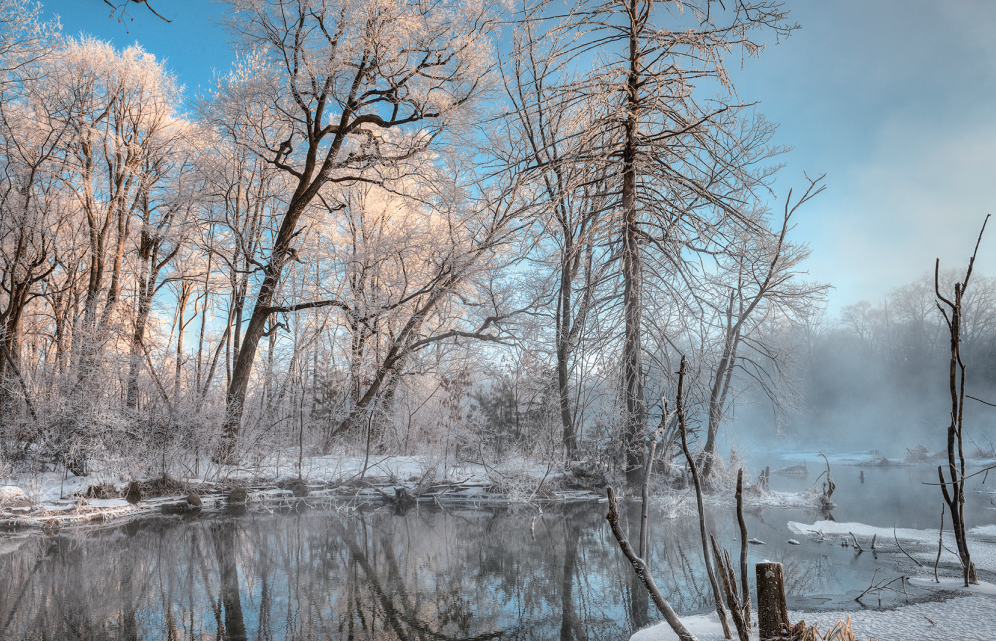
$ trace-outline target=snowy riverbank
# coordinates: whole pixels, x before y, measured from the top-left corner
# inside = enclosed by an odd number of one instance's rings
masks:
[[[831,609],[823,611],[789,610],[789,617],[792,622],[803,620],[824,632],[831,626],[850,617],[854,633],[859,640],[876,639],[880,641],[937,641],[941,639],[955,639],[969,641],[990,641],[993,637],[992,621],[996,614],[996,585],[987,581],[965,588],[957,575],[958,559],[951,551],[942,548],[939,567],[939,583],[934,580],[933,569],[938,547],[938,531],[903,528],[882,528],[860,523],[821,521],[810,524],[789,521],[790,532],[809,537],[811,542],[853,545],[853,536],[869,555],[873,536],[880,559],[902,563],[906,558],[899,546],[924,566],[904,565],[910,584],[921,592],[910,602],[879,609]],[[980,573],[996,573],[996,526],[984,526],[971,529],[969,543],[973,561]],[[724,637],[715,613],[682,617],[687,627],[701,641],[718,641]],[[677,638],[665,622],[637,631],[630,641],[670,641]],[[954,544],[950,531],[945,533],[946,546]]]
[[[189,513],[201,509],[220,509],[240,502],[267,510],[301,500],[316,506],[345,506],[369,503],[422,501],[482,505],[520,502],[600,500],[601,488],[584,488],[572,473],[524,461],[510,461],[500,467],[463,463],[456,465],[420,457],[377,457],[370,459],[342,454],[337,456],[309,457],[289,462],[289,456],[275,456],[264,464],[240,468],[203,464],[206,474],[173,480],[166,484],[150,478],[139,480],[143,495],[141,500],[130,504],[124,497],[131,479],[123,475],[97,472],[84,478],[55,472],[23,473],[0,480],[0,528],[8,530],[38,528],[52,529],[98,523],[162,512]],[[201,506],[186,501],[191,492],[196,494]],[[232,490],[245,489],[245,495],[232,500]]]
[[[367,457],[339,453],[334,455],[298,458],[285,452],[250,467],[218,466],[205,459],[199,467],[200,474],[163,483],[154,478],[140,479],[143,499],[133,504],[123,499],[132,477],[99,470],[84,478],[57,472],[20,473],[0,481],[0,529],[59,528],[92,524],[162,512],[183,513],[203,509],[222,509],[236,502],[268,510],[304,499],[315,506],[339,507],[369,503],[402,503],[427,502],[478,507],[508,504],[585,501],[605,501],[604,478],[582,467],[566,467],[522,459],[509,459],[498,465],[449,461],[417,456]],[[745,505],[755,508],[814,508],[819,494],[813,488],[795,493],[750,489],[744,493]],[[695,513],[694,491],[688,486],[682,489],[662,488],[655,492],[654,502],[671,519]],[[734,497],[732,483],[723,483],[705,498],[710,505],[733,505]],[[237,501],[229,500],[231,491],[244,488],[246,496]],[[189,492],[195,492],[202,506],[186,503]],[[681,469],[676,465],[672,474],[681,476]]]
[[[823,633],[833,625],[850,617],[853,631],[859,640],[876,639],[880,641],[936,641],[947,640],[970,641],[991,641],[993,637],[992,621],[996,613],[996,599],[984,596],[967,596],[947,600],[918,603],[887,610],[820,612],[789,611],[790,621],[804,620],[810,625],[814,625]],[[686,617],[681,620],[700,641],[720,641],[724,639],[721,627],[715,614]],[[639,631],[631,637],[631,641],[677,641],[677,637],[665,622]],[[755,630],[752,639],[758,638]]]

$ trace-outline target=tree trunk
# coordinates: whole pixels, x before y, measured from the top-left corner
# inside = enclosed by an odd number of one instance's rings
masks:
[[[577,449],[575,429],[570,397],[569,365],[571,346],[571,297],[572,291],[570,271],[567,261],[567,250],[565,250],[564,263],[562,267],[560,289],[560,295],[558,299],[556,344],[558,388],[563,436],[563,442],[566,450],[567,460],[575,460]]]
[[[642,482],[641,455],[644,451],[642,437],[645,424],[645,410],[642,365],[642,266],[638,235],[636,197],[637,183],[636,168],[638,137],[640,58],[637,21],[639,13],[636,0],[630,0],[630,36],[627,108],[623,154],[623,165],[621,203],[622,213],[623,275],[624,282],[623,309],[625,320],[625,338],[623,352],[623,386],[625,409],[623,442],[625,446],[625,472],[628,486],[634,489]]]
[[[758,612],[758,626],[759,640],[782,638],[784,632],[791,628],[788,617],[782,567],[781,563],[766,562],[756,564],[756,577]]]
[[[237,353],[226,399],[226,414],[223,426],[222,441],[218,455],[218,461],[229,463],[234,462],[235,448],[235,441],[239,433],[252,367],[260,340],[264,334],[266,322],[271,313],[269,309],[273,298],[273,291],[278,284],[280,269],[271,264],[266,270],[266,276],[260,289],[255,307],[243,337],[241,347]]]
[[[150,260],[154,262],[155,253],[151,246],[147,246],[146,242],[151,242],[147,233],[143,232],[142,246],[139,251],[142,259],[142,272],[139,277],[139,287],[136,316],[132,339],[127,387],[126,407],[131,411],[137,408],[139,395],[138,376],[142,362],[144,334],[151,307],[152,294],[154,290],[154,283],[158,276],[158,271],[150,264]]]
[[[688,447],[687,430],[684,409],[684,379],[686,372],[686,359],[683,354],[680,364],[676,407],[682,447],[693,481],[696,496],[700,530],[700,536],[702,543],[704,562],[713,593],[716,611],[726,639],[732,638],[727,620],[720,589],[714,570],[709,547],[709,538],[705,520],[703,496],[700,479],[695,462]]]

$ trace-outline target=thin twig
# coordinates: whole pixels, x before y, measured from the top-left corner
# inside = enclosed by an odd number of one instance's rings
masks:
[[[996,465],[991,465],[976,472],[962,477],[957,481],[952,481],[943,483],[936,483],[922,482],[922,484],[931,486],[952,485],[968,479],[983,473],[987,473],[992,470],[996,469]]]
[[[971,396],[966,394],[966,398],[978,401],[979,402],[992,407],[996,407],[996,404],[990,403],[981,399]]]
[[[942,505],[941,524],[939,530],[939,536],[938,551],[934,567],[935,582],[939,584],[938,571],[938,566],[942,551],[943,543],[943,526],[945,506],[943,502]]]

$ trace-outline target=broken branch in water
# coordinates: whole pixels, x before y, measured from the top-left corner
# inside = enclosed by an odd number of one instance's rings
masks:
[[[876,568],[870,586],[854,600],[858,602],[868,593],[873,591],[877,593],[880,606],[881,604],[881,595],[883,591],[887,590],[902,594],[908,599],[908,594],[905,587],[906,576],[902,575],[888,581],[884,579],[876,585],[875,580],[877,574],[878,568]],[[890,586],[897,581],[901,581],[902,591],[900,591]]]
[[[619,523],[619,516],[616,496],[612,487],[608,487],[607,491],[609,506],[609,511],[606,517],[609,522],[611,530],[623,553],[631,563],[639,579],[643,582],[658,610],[681,641],[697,641],[696,637],[685,627],[658,588],[644,560],[638,557],[622,530]]]
[[[741,538],[741,550],[740,563],[742,590],[744,596],[744,618],[749,630],[751,626],[751,609],[750,590],[748,576],[748,566],[747,562],[748,546],[747,538],[748,534],[743,511],[743,476],[744,470],[742,467],[738,473],[736,493],[737,515]]]
[[[720,576],[727,601],[740,641],[750,641],[750,634],[749,623],[744,620],[744,608],[738,592],[735,578],[728,553],[725,549],[721,552],[714,535],[709,534],[716,565],[716,570]],[[749,600],[749,594],[745,597]]]
[[[904,554],[918,565],[918,566],[923,567],[923,564],[913,557],[907,552],[903,548],[899,542],[898,537],[896,533],[896,529],[894,526],[894,537],[898,547]]]
[[[703,495],[696,465],[688,446],[687,429],[683,401],[683,389],[687,363],[686,357],[682,354],[678,376],[678,386],[676,402],[676,408],[681,439],[682,449],[692,476],[696,494],[701,539],[706,570],[712,589],[716,611],[726,639],[732,639],[721,595],[721,589],[714,573],[705,521]]]
[[[849,532],[850,536],[851,535],[854,542],[854,546],[858,551],[859,554],[863,552],[864,551],[863,549],[860,545],[856,537],[853,533],[854,532]]]
[[[820,451],[819,455],[824,458],[827,466],[826,477],[826,482],[823,486],[823,493],[828,503],[836,487],[831,474],[829,462],[826,456]]]
[[[959,481],[949,481],[942,483],[921,482],[923,485],[936,486],[946,486],[969,479],[980,474],[987,473],[992,470],[996,469],[996,465],[992,465],[960,478]]]

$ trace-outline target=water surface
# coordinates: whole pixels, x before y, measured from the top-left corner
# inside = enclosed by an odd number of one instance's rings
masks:
[[[618,640],[658,618],[607,528],[604,503],[512,507],[498,510],[449,509],[424,505],[400,513],[390,508],[343,510],[310,508],[304,503],[280,511],[204,512],[196,520],[167,515],[100,529],[80,529],[53,536],[25,535],[0,539],[0,639],[433,639],[507,639]],[[768,545],[751,547],[750,561],[772,560],[784,562],[790,606],[810,607],[867,586],[875,570],[895,571],[896,559],[805,540],[798,546],[788,545],[787,520],[812,522],[823,517],[812,510],[751,509],[746,516],[750,534]],[[927,467],[866,470],[863,484],[857,468],[835,468],[837,520],[901,527],[935,528],[940,514],[939,488],[921,485],[937,471]],[[665,519],[654,513],[650,565],[664,594],[681,614],[708,610],[710,601],[695,517]],[[735,557],[740,546],[732,507],[709,508],[709,526]],[[996,522],[988,494],[969,494],[970,526]],[[812,485],[818,469],[810,462],[811,478],[772,478],[773,489],[790,490]],[[632,532],[638,526],[636,503],[625,506],[624,520]]]

